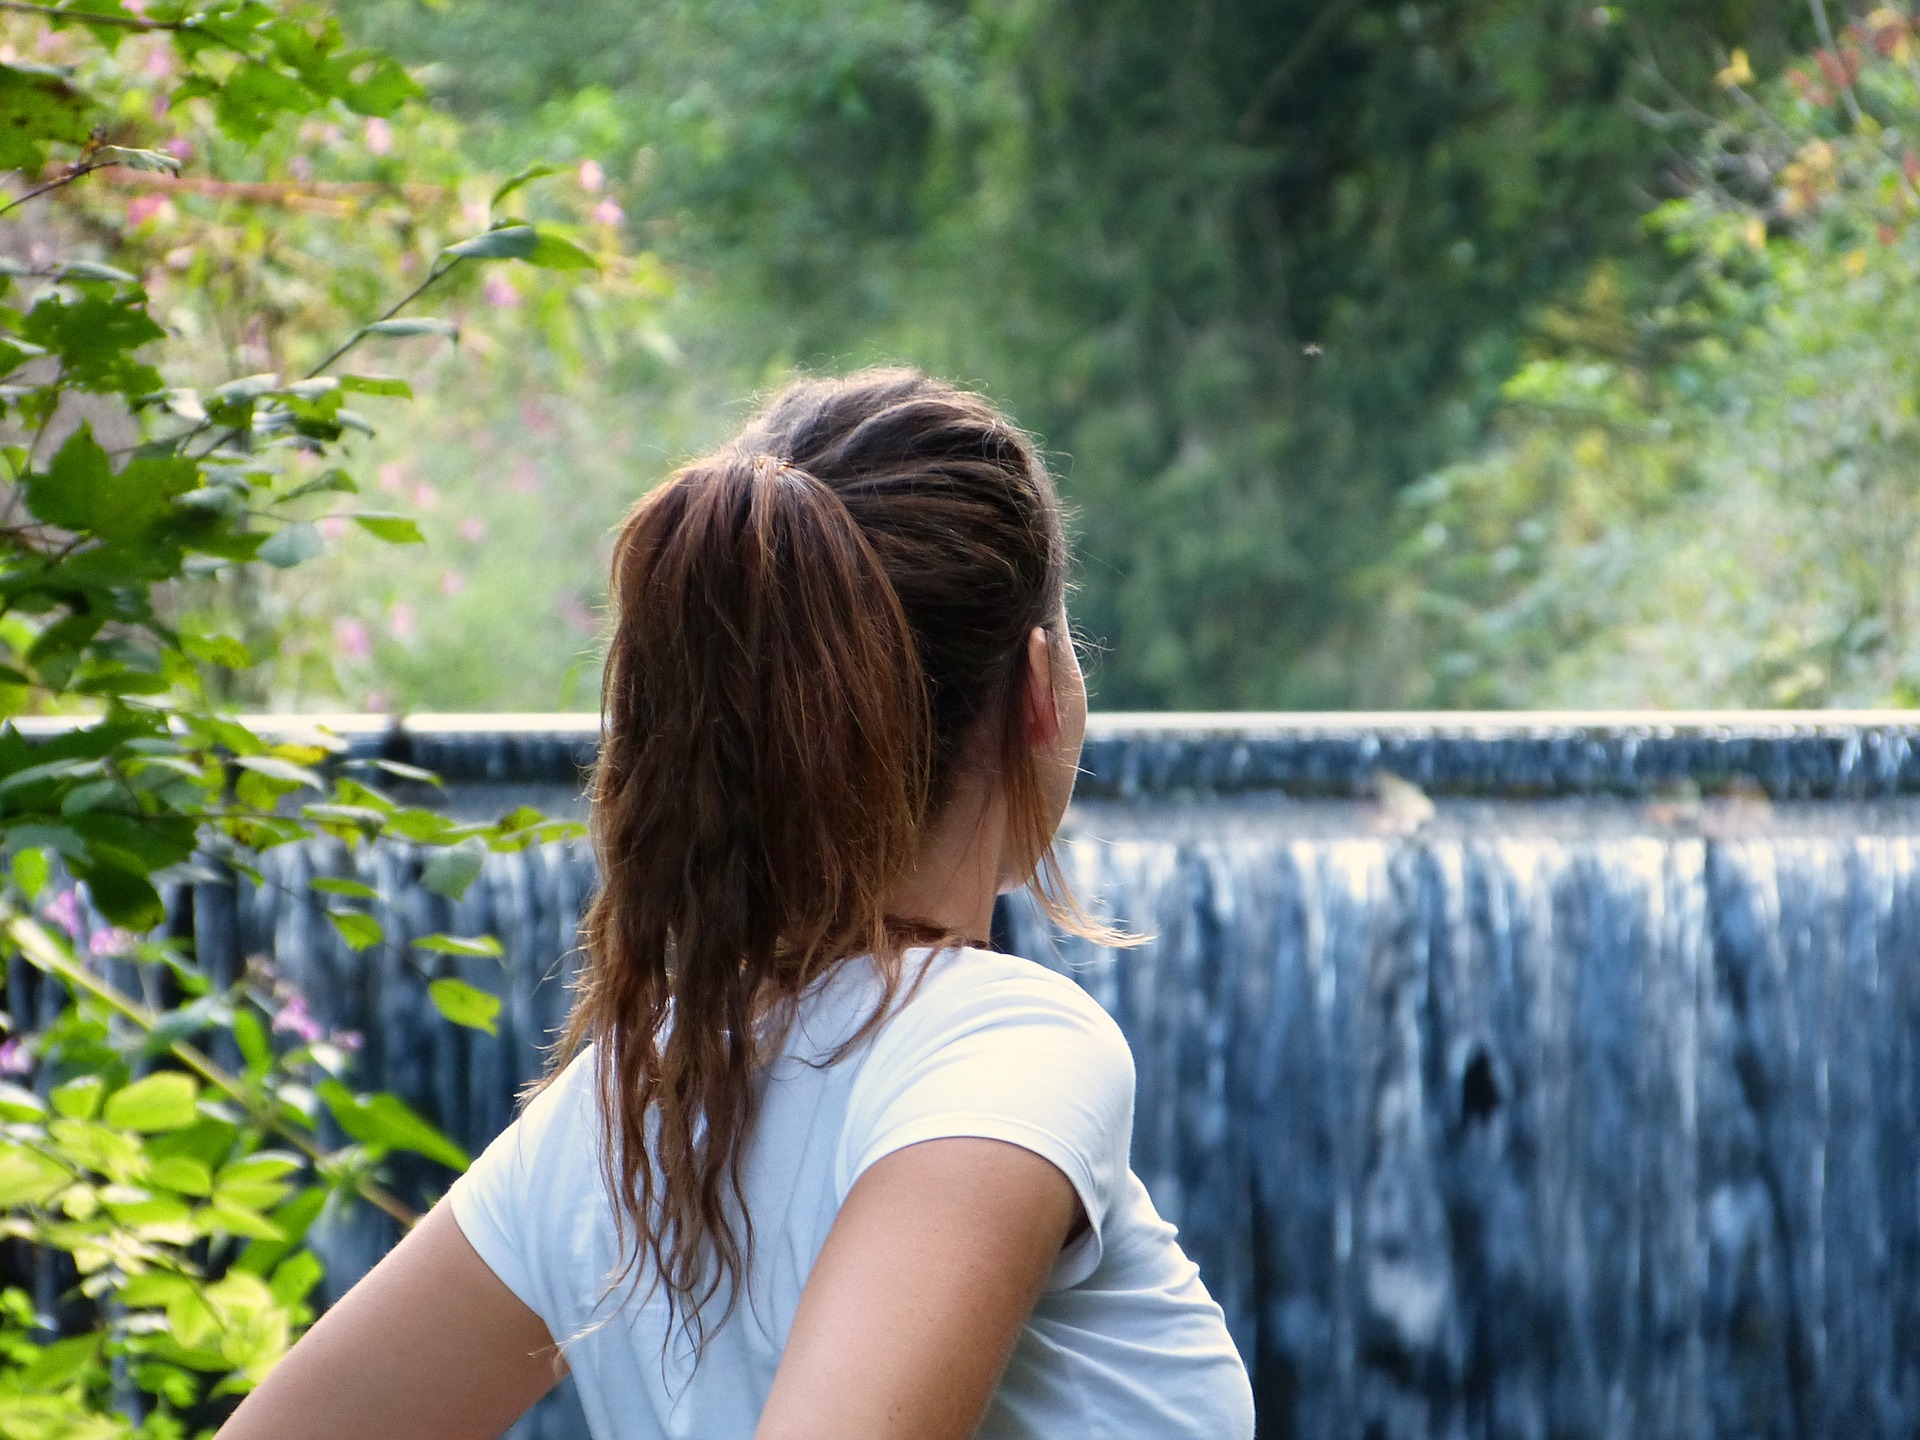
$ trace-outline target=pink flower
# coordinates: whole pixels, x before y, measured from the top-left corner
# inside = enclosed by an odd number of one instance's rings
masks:
[[[333,1043],[341,1049],[349,1053],[356,1053],[363,1048],[364,1038],[359,1031],[347,1030],[336,1032],[330,1037]]]
[[[575,630],[585,635],[595,635],[599,628],[599,620],[589,606],[577,597],[569,596],[562,601],[559,607],[563,621]]]
[[[591,217],[596,223],[608,226],[619,226],[624,220],[624,210],[612,199],[603,199],[591,210]]]
[[[0,1044],[0,1074],[23,1075],[31,1073],[33,1066],[33,1058],[26,1044],[20,1036],[10,1036]]]
[[[389,614],[389,629],[396,639],[406,642],[416,639],[418,634],[415,613],[412,607],[403,601],[392,605]]]
[[[391,125],[384,119],[376,116],[367,118],[365,125],[365,141],[368,151],[375,156],[384,156],[390,153],[393,147],[393,134]]]
[[[185,137],[174,137],[166,142],[162,148],[177,159],[184,162],[192,158],[194,149],[191,141]]]
[[[162,214],[167,208],[167,198],[159,194],[141,194],[135,196],[128,202],[126,210],[126,222],[129,227],[136,227]]]
[[[363,701],[363,709],[369,713],[388,713],[392,707],[388,696],[382,691],[375,690],[368,692]]]
[[[137,941],[131,933],[118,927],[107,926],[93,931],[89,941],[89,952],[96,957],[105,957],[121,955],[132,949]]]
[[[304,182],[310,179],[312,175],[312,167],[311,162],[306,155],[295,155],[288,162],[288,171],[296,180]]]
[[[377,482],[382,490],[397,493],[403,488],[407,477],[407,468],[404,462],[394,461],[382,465],[377,472]]]
[[[340,541],[351,531],[351,523],[347,516],[340,515],[329,515],[317,520],[316,527],[322,536],[331,541]]]
[[[464,577],[458,571],[448,571],[441,577],[440,588],[442,594],[452,598],[462,593],[465,587]]]
[[[500,309],[515,309],[522,304],[521,294],[510,278],[501,270],[496,268],[489,271],[483,283],[482,296],[489,306]]]
[[[77,937],[84,924],[77,892],[68,888],[62,891],[43,907],[42,913],[73,937]]]
[[[414,487],[412,497],[414,505],[421,510],[429,511],[437,507],[438,497],[437,490],[430,484],[423,482]]]
[[[596,193],[601,189],[605,181],[604,171],[598,162],[592,159],[587,159],[582,162],[577,171],[577,179],[581,188],[589,193]]]
[[[295,1034],[302,1042],[310,1044],[319,1041],[325,1034],[324,1028],[310,1012],[303,997],[294,994],[273,1018],[271,1029],[275,1032]]]
[[[542,475],[538,466],[532,459],[522,458],[516,465],[514,472],[509,482],[510,489],[517,494],[530,496],[538,493],[541,488]]]
[[[477,517],[468,517],[461,522],[457,530],[460,539],[472,544],[478,544],[485,539],[487,531],[484,522]]]
[[[364,623],[355,618],[343,618],[335,621],[333,631],[336,646],[344,658],[354,661],[364,661],[371,656],[371,642],[369,633]]]

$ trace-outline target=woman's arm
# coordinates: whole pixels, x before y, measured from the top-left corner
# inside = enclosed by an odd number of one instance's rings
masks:
[[[565,1372],[545,1325],[487,1267],[461,1233],[448,1204],[440,1204],[311,1329],[218,1433],[224,1440],[494,1440]]]
[[[1011,1144],[987,1139],[947,1138],[910,1145],[872,1164],[851,1189],[807,1281],[755,1440],[962,1440],[974,1434],[1020,1333],[1065,1242],[1081,1221],[1081,1205],[1065,1174],[1041,1156]]]

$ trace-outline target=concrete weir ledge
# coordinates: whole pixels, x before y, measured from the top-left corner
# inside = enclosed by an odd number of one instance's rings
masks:
[[[1124,800],[1275,792],[1332,798],[1369,796],[1389,774],[1435,796],[1507,799],[1577,795],[1654,798],[1674,794],[1753,794],[1776,800],[1868,800],[1920,794],[1920,710],[1811,711],[1099,713],[1090,717],[1078,794],[1084,800]],[[432,770],[452,785],[575,787],[598,749],[599,717],[584,712],[384,716],[351,714],[247,717],[260,730],[289,735],[324,732],[344,742],[348,757],[398,760]]]

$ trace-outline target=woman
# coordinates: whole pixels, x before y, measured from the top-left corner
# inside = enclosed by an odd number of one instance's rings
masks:
[[[422,1223],[307,1335],[221,1431],[226,1440],[496,1436],[570,1369],[597,1440],[992,1437],[1249,1437],[1251,1393],[1220,1313],[1127,1164],[1134,1070],[1119,1030],[1070,980],[985,948],[995,895],[1042,876],[1063,896],[1050,849],[1076,774],[1087,704],[1063,609],[1067,565],[1058,499],[1031,442],[985,402],[908,370],[795,384],[723,451],[687,466],[635,508],[619,534],[593,825],[604,884],[584,926],[587,957],[558,1072]],[[1059,922],[1095,934],[1071,901],[1046,900]]]

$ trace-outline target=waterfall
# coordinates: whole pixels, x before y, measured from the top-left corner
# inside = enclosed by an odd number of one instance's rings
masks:
[[[1122,952],[1059,939],[1025,899],[1001,907],[999,939],[1076,977],[1122,1024],[1139,1072],[1133,1163],[1220,1301],[1253,1375],[1263,1437],[1909,1437],[1920,1432],[1920,932],[1920,728],[1897,715],[1679,717],[1116,717],[1096,723],[1064,851],[1080,894],[1150,941]],[[574,927],[594,878],[579,844],[494,857],[457,906],[426,893],[403,846],[361,855],[320,842],[271,853],[261,887],[196,886],[192,922],[203,949],[267,956],[327,1025],[363,1034],[362,1082],[397,1091],[475,1150],[505,1124],[562,1012]],[[358,736],[356,747],[436,766],[452,778],[446,804],[473,813],[531,798],[572,807],[591,730],[555,720],[419,722]],[[499,931],[509,960],[402,962],[346,952],[304,893],[308,876],[352,873],[381,889],[390,933]],[[393,1239],[383,1216],[329,1214],[318,1236],[336,1293]],[[459,973],[505,996],[498,1038],[445,1025],[424,998],[437,973]],[[564,1395],[523,1421],[520,1440],[584,1435]],[[423,1166],[400,1177],[423,1199],[447,1178]]]

